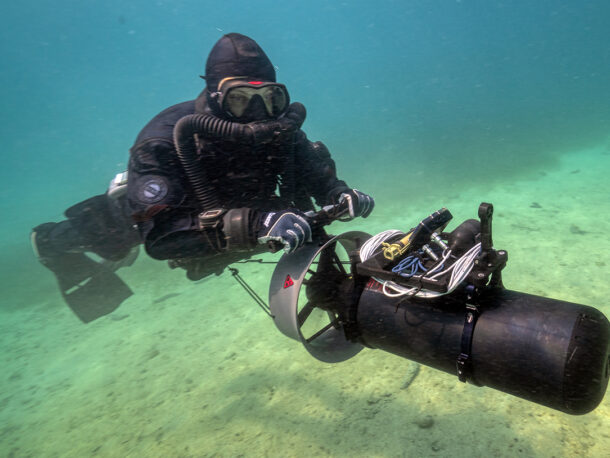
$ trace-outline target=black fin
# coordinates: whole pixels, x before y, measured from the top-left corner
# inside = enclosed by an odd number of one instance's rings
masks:
[[[87,323],[110,313],[117,309],[122,302],[133,294],[127,284],[121,280],[119,276],[107,269],[99,269],[98,272],[83,281],[77,285],[65,290],[62,287],[62,294],[66,302],[79,319],[85,323]]]
[[[118,276],[105,266],[93,260],[82,253],[66,253],[52,258],[41,258],[41,262],[55,274],[63,297],[71,309],[83,322],[87,323],[112,312],[126,299],[132,295],[132,291]]]

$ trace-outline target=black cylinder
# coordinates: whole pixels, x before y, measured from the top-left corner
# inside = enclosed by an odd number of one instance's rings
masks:
[[[470,381],[486,386],[571,414],[584,414],[594,409],[604,397],[610,373],[610,323],[600,311],[591,307],[498,288],[487,290],[476,302],[480,315],[474,326],[470,356],[471,368]],[[371,280],[364,291],[358,304],[356,321],[362,342],[373,348],[378,348],[452,374],[457,374],[456,363],[463,350],[462,339],[467,311],[465,298],[453,295],[430,300],[422,299],[389,298],[382,293],[379,283]]]

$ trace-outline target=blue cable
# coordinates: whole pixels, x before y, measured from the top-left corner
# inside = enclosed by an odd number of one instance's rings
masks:
[[[400,274],[401,276],[410,277],[414,276],[420,271],[426,272],[427,270],[423,265],[418,257],[413,256],[409,256],[399,262],[396,266],[392,268],[392,272]],[[405,271],[409,270],[409,272]]]
[[[423,274],[429,270],[422,264],[420,257],[413,256],[408,256],[399,262],[396,266],[392,268],[392,272],[397,273],[402,276],[406,277],[410,277],[414,276],[418,274]],[[443,265],[436,270],[441,270],[445,267]]]

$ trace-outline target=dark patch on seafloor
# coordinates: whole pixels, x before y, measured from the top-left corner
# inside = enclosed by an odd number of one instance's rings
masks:
[[[163,302],[171,298],[176,297],[180,295],[180,293],[170,293],[161,297],[154,300],[153,299],[153,304],[158,304]]]
[[[573,224],[570,227],[570,231],[572,234],[581,235],[585,235],[589,233],[588,231],[585,231],[579,228],[577,225]]]

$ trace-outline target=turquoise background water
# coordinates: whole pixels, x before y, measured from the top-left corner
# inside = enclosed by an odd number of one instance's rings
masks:
[[[326,140],[348,179],[366,170],[383,174],[380,162],[398,161],[413,170],[433,167],[442,174],[458,165],[457,181],[471,171],[490,174],[526,168],[528,164],[573,147],[598,143],[606,139],[610,122],[609,27],[610,5],[604,1],[384,1],[372,3],[367,1],[212,2],[200,1],[24,1],[4,4],[1,27],[3,108],[2,113],[4,213],[19,214],[19,223],[3,221],[2,239],[16,242],[27,225],[52,216],[78,198],[101,192],[115,172],[124,168],[128,149],[142,125],[165,106],[193,98],[201,90],[206,54],[223,32],[237,31],[256,38],[277,67],[278,79],[288,85],[293,99],[303,102],[310,112],[305,128],[311,138]]]
[[[71,329],[75,348],[86,349],[78,344],[79,326],[63,308],[51,275],[39,266],[29,249],[29,229],[43,222],[62,219],[63,209],[92,195],[104,192],[112,176],[126,167],[128,151],[140,128],[165,107],[195,97],[203,87],[202,75],[208,51],[223,33],[240,32],[257,40],[277,68],[278,81],[287,84],[292,100],[304,103],[309,111],[304,128],[311,140],[324,140],[337,163],[340,177],[377,198],[376,214],[366,224],[371,233],[397,225],[403,211],[410,214],[408,225],[450,201],[469,219],[488,190],[502,189],[497,198],[507,208],[502,226],[512,244],[508,275],[516,279],[529,268],[526,257],[548,241],[555,250],[521,286],[538,294],[560,293],[575,301],[602,301],[606,277],[608,204],[605,170],[610,170],[610,3],[606,1],[481,1],[223,1],[24,1],[2,4],[0,18],[0,46],[2,51],[0,131],[2,141],[0,245],[2,252],[0,309],[15,340],[4,340],[5,358],[18,360],[14,342],[22,342],[19,313],[48,313],[55,327]],[[177,277],[163,266],[145,264],[133,267],[132,279],[168,285]],[[564,217],[561,234],[543,230],[548,219],[530,216],[532,201]],[[8,400],[17,388],[33,382],[6,380],[3,400]],[[14,440],[13,418],[4,411],[4,437]],[[568,229],[572,224],[599,242],[597,249]],[[149,287],[157,296],[139,292],[142,302],[163,296],[168,288]],[[130,449],[134,456],[162,456],[161,449],[135,449]],[[580,263],[586,264],[587,282],[565,286],[582,271]],[[588,249],[599,256],[598,264],[585,263],[579,256]],[[275,444],[255,449],[273,455],[283,448]],[[204,453],[232,454],[217,443]],[[143,336],[144,328],[135,321],[128,332]],[[580,161],[578,154],[585,150],[595,152]],[[267,273],[257,279],[263,292]],[[535,281],[534,275],[546,276],[544,285]],[[566,425],[568,433],[579,429],[575,423]],[[155,316],[144,315],[146,323],[155,323]],[[535,180],[545,178],[542,189]],[[39,329],[27,327],[36,336]]]

